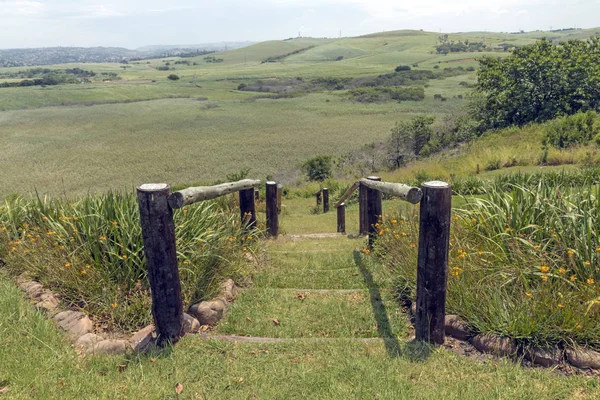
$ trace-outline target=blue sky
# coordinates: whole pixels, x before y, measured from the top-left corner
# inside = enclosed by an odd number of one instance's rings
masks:
[[[250,2],[241,0],[103,0],[0,0],[0,48],[63,46],[118,46],[132,48],[153,44],[190,44],[229,41],[257,41],[295,37],[299,33],[304,36],[325,37],[352,36],[388,30],[405,29],[419,29],[448,32],[467,31],[510,31],[573,27],[589,28],[600,25],[600,0],[410,0],[254,0]]]

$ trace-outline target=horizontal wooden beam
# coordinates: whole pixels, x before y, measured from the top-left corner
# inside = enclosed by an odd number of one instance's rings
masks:
[[[421,200],[423,195],[421,189],[398,183],[382,182],[374,181],[362,178],[360,182],[367,187],[389,195],[395,196],[414,204],[418,204]]]
[[[338,208],[349,197],[359,188],[359,182],[355,182],[342,196],[335,204],[334,207]]]
[[[169,204],[172,209],[178,209],[191,204],[201,201],[213,199],[217,198],[221,196],[240,191],[254,188],[260,185],[260,180],[254,180],[247,179],[234,182],[230,182],[212,186],[192,187],[175,192],[170,195],[168,201]]]

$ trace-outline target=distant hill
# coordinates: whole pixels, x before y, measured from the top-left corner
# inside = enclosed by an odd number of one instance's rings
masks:
[[[87,63],[120,62],[124,60],[156,58],[206,51],[221,51],[243,47],[251,44],[254,42],[223,42],[192,45],[156,45],[146,46],[133,50],[117,47],[59,47],[15,49],[0,49],[0,67],[15,67],[75,63]]]

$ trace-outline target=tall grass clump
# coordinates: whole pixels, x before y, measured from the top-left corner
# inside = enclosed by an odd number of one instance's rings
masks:
[[[578,344],[600,349],[600,238],[600,189],[590,185],[575,189],[542,181],[535,187],[513,186],[509,192],[491,186],[485,198],[464,198],[466,203],[462,209],[454,209],[452,220],[448,291],[448,311],[466,318],[474,332],[490,332],[514,338],[524,344],[540,346],[556,345],[571,346]],[[418,216],[415,212],[400,211],[381,222],[377,252],[395,272],[399,296],[406,301],[414,301],[415,295]]]
[[[6,201],[0,208],[0,255],[7,269],[15,275],[25,272],[57,292],[66,306],[78,308],[92,314],[102,327],[133,330],[151,322],[151,300],[144,256],[137,200],[134,194],[109,193],[101,196],[83,198],[72,202],[57,199],[16,197]],[[216,201],[200,203],[174,212],[179,265],[184,301],[189,303],[211,297],[218,291],[220,281],[226,277],[242,278],[245,273],[244,268],[245,253],[255,251],[257,244],[255,237],[259,232],[243,230],[234,203],[223,198]]]

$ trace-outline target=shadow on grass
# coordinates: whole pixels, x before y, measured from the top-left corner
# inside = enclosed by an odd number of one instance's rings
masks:
[[[387,310],[382,298],[379,286],[373,279],[372,273],[370,271],[359,251],[354,251],[353,255],[355,263],[362,275],[365,283],[368,288],[373,312],[377,325],[379,336],[383,339],[387,352],[390,357],[398,357],[402,356],[412,361],[422,361],[426,359],[430,356],[432,350],[431,346],[425,343],[414,340],[410,342],[401,344],[394,333],[388,315]]]

